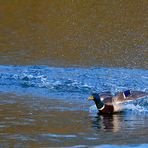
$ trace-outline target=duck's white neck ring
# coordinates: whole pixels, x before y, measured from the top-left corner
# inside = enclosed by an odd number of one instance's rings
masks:
[[[103,107],[98,110],[103,110],[105,107],[105,105],[103,105]]]

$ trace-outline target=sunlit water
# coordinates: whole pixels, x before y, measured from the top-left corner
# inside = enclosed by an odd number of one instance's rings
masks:
[[[120,145],[128,147],[132,146],[139,147],[147,147],[148,129],[148,99],[147,97],[137,101],[127,104],[124,112],[110,116],[98,116],[96,108],[93,102],[88,102],[86,98],[93,92],[111,91],[114,94],[119,91],[130,89],[135,90],[148,91],[148,75],[147,70],[134,69],[98,68],[58,68],[42,66],[0,66],[0,143],[0,147],[64,147],[88,147],[88,146],[105,148],[110,147],[117,147]]]
[[[47,0],[43,1],[39,0],[11,0],[11,2],[7,0],[1,0],[0,3],[0,63],[2,65],[8,64],[19,65],[41,65],[69,67],[74,66],[81,66],[86,67],[90,66],[109,67],[124,67],[148,69],[147,57],[148,53],[148,34],[147,36],[148,28],[148,0],[110,0],[112,1],[104,0],[66,0],[62,1],[56,0],[49,1]]]

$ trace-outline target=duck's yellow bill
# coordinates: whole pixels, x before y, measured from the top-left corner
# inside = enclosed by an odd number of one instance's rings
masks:
[[[95,97],[91,96],[87,99],[90,100],[94,100],[94,98]]]

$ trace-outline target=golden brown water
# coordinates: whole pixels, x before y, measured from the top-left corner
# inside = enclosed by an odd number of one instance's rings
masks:
[[[146,68],[147,70],[148,44],[147,40],[148,38],[148,0],[114,0],[110,1],[106,0],[64,0],[60,1],[56,0],[52,1],[46,0],[43,1],[39,0],[0,0],[0,21],[1,19],[0,28],[0,64],[31,65],[29,64],[36,65],[41,64],[53,66],[107,66]]]
[[[75,146],[79,147],[81,146],[85,147],[106,144],[113,144],[119,145],[126,144],[141,144],[147,142],[147,136],[148,130],[147,124],[148,120],[147,116],[130,114],[127,115],[123,114],[115,114],[112,116],[90,116],[89,112],[85,108],[89,107],[88,103],[84,101],[83,104],[79,104],[80,102],[70,100],[70,101],[56,99],[50,98],[41,98],[29,96],[19,96],[12,94],[1,94],[0,97],[0,147],[58,147]],[[113,147],[112,145],[108,147]]]

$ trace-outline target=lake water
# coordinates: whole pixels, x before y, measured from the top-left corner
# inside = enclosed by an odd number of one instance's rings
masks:
[[[46,1],[36,0],[25,0],[17,1],[19,0],[8,1],[4,0],[0,2],[0,18],[1,22],[0,29],[0,64],[27,65],[39,65],[60,66],[64,67],[66,66],[101,67],[120,67],[141,68],[148,69],[148,64],[147,60],[148,54],[148,43],[147,39],[148,25],[148,0],[121,0],[117,1],[97,0],[66,0],[62,1],[56,0],[51,1],[45,0]]]
[[[0,106],[0,148],[11,147],[18,148],[43,147],[94,147],[105,148],[130,147],[143,148],[148,147],[148,98],[146,97],[141,100],[126,104],[126,110],[122,113],[109,116],[98,116],[93,102],[88,102],[87,98],[93,92],[111,91],[113,94],[127,89],[138,90],[148,92],[148,43],[147,39],[148,25],[148,0],[136,0],[132,1],[126,0],[111,1],[103,0],[66,0],[62,1],[56,0],[52,1],[30,0],[12,1],[4,0],[0,2]]]

